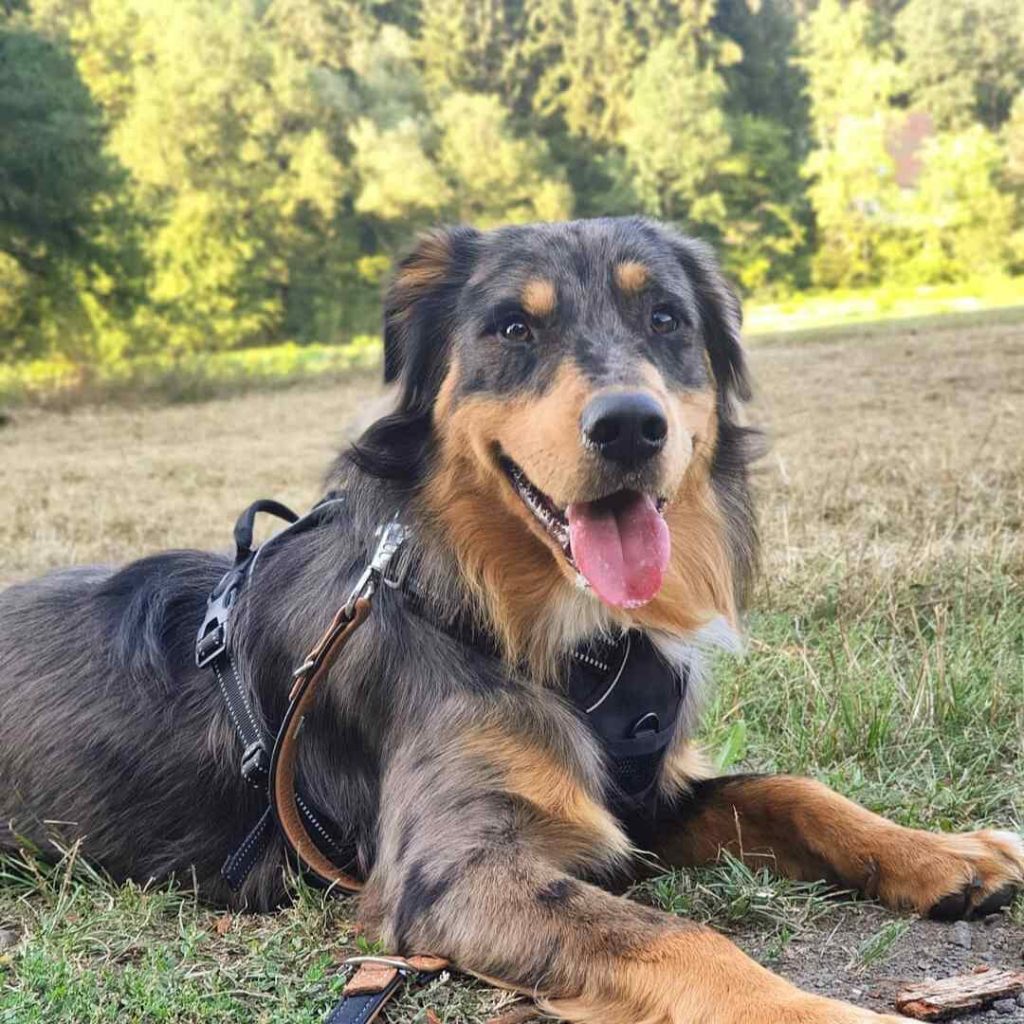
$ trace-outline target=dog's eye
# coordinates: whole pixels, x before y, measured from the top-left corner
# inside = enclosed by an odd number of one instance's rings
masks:
[[[650,319],[651,327],[654,332],[662,335],[671,333],[679,327],[679,322],[676,316],[668,309],[659,307],[653,310]]]
[[[506,319],[500,326],[499,332],[503,338],[512,341],[528,341],[531,337],[531,331],[525,320],[519,316],[514,316]]]

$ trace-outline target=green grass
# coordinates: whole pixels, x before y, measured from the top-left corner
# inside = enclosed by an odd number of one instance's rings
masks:
[[[874,934],[870,936],[859,945],[850,966],[853,969],[862,971],[879,964],[885,963],[893,953],[895,947],[910,929],[910,922],[904,919],[895,919],[886,923]]]
[[[751,624],[751,653],[742,661],[722,661],[718,668],[715,704],[709,716],[713,747],[732,751],[737,730],[747,737],[746,745],[732,755],[749,769],[794,771],[815,775],[862,803],[909,826],[953,829],[998,819],[1021,825],[1024,764],[1021,748],[1024,721],[1024,607],[1019,583],[995,571],[978,581],[966,576],[923,594],[919,585],[843,597],[824,591],[805,607],[778,607],[756,613]],[[951,575],[965,567],[949,566]]]
[[[6,888],[5,909],[32,940],[7,956],[4,974],[0,974],[0,1021],[22,1024],[107,1021],[204,1021],[271,1020],[285,1022],[318,1020],[337,997],[343,981],[326,936],[341,945],[352,939],[344,905],[298,887],[296,905],[280,917],[218,917],[172,887],[144,889],[132,884],[117,887],[93,874],[70,854],[61,865],[45,868],[31,860],[7,865],[2,877]]]
[[[703,923],[713,923],[718,928],[753,927],[761,929],[767,934],[782,939],[802,930],[829,916],[835,905],[837,894],[821,883],[803,883],[777,878],[767,869],[754,870],[735,858],[726,855],[722,864],[697,871],[672,871],[634,887],[631,896],[671,913]]]
[[[33,360],[10,364],[0,363],[0,403],[15,404],[64,405],[118,400],[169,402],[188,402],[218,397],[240,391],[292,386],[312,379],[331,380],[379,365],[381,350],[380,338],[364,335],[345,345],[283,343],[278,345],[221,352],[150,355],[93,366],[79,365],[61,358]]]
[[[1024,302],[1024,282],[1020,278],[996,277],[988,279],[939,285],[882,285],[873,288],[838,290],[821,293],[799,293],[776,302],[756,301],[749,302],[745,317],[747,335],[792,333],[838,326],[919,318],[953,314],[967,314],[1019,306]]]

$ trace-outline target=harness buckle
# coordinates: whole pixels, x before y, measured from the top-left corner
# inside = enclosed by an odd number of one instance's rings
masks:
[[[404,957],[381,955],[356,955],[344,959],[341,963],[345,966],[361,967],[366,965],[391,968],[404,978],[408,978],[420,973],[417,968]]]
[[[247,746],[243,753],[241,761],[241,775],[247,783],[257,789],[265,789],[269,782],[270,757],[266,747],[262,740],[257,740]]]
[[[229,570],[222,578],[208,599],[204,619],[197,635],[195,651],[196,667],[201,668],[209,665],[226,651],[228,644],[228,623],[231,609],[244,581],[250,558]]]

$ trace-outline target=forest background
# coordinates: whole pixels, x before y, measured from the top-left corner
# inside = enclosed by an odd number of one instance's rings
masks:
[[[0,0],[0,374],[20,387],[90,370],[256,352],[269,368],[325,358],[324,352],[374,353],[381,281],[416,229],[438,222],[500,223],[639,212],[666,219],[718,245],[730,274],[744,294],[767,302],[831,289],[951,287],[1024,295],[1016,276],[1024,272],[1024,3],[1009,0],[213,0]]]

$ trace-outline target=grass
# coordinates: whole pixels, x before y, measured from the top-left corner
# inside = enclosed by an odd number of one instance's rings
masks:
[[[865,970],[874,965],[886,962],[892,954],[896,945],[911,930],[908,920],[897,918],[889,922],[859,945],[851,965],[852,969]]]
[[[776,302],[749,302],[746,317],[746,327],[749,335],[810,330],[872,322],[886,322],[958,313],[990,311],[1002,308],[1020,306],[1024,297],[1024,283],[1018,278],[997,277],[942,285],[883,285],[872,288],[833,290],[823,293],[799,293]]]
[[[760,395],[751,416],[769,429],[771,447],[756,476],[766,567],[753,602],[747,658],[719,661],[715,697],[706,719],[706,742],[727,769],[804,771],[903,823],[949,830],[991,824],[1020,829],[1024,815],[1024,449],[1024,316],[1004,313],[756,341],[751,352]],[[71,561],[113,561],[172,545],[226,546],[235,514],[252,498],[267,494],[304,507],[317,497],[320,474],[350,423],[373,396],[364,379],[326,387],[308,385],[187,406],[79,408],[63,413],[18,408],[0,435],[0,577],[12,581]],[[7,862],[0,878],[0,928],[15,929],[19,941],[0,953],[0,1022],[319,1022],[343,981],[338,960],[359,948],[349,901],[327,899],[297,883],[295,906],[275,915],[230,917],[198,905],[185,889],[117,887],[94,875],[73,852],[57,868]],[[856,936],[843,961],[865,976],[884,966],[909,935],[906,919],[866,918],[868,905],[837,901],[818,886],[794,885],[728,862],[708,872],[669,874],[638,887],[636,897],[722,927],[782,968],[822,930]],[[458,977],[404,996],[389,1020],[481,1023],[506,997]],[[1024,927],[1024,899],[1012,912]]]
[[[292,386],[315,379],[328,383],[379,364],[381,346],[379,337],[366,335],[342,345],[284,343],[271,346],[220,352],[147,355],[93,366],[81,365],[60,357],[0,365],[0,402],[12,405],[32,404],[51,407],[100,403],[114,399],[124,402],[191,402],[250,390]]]

